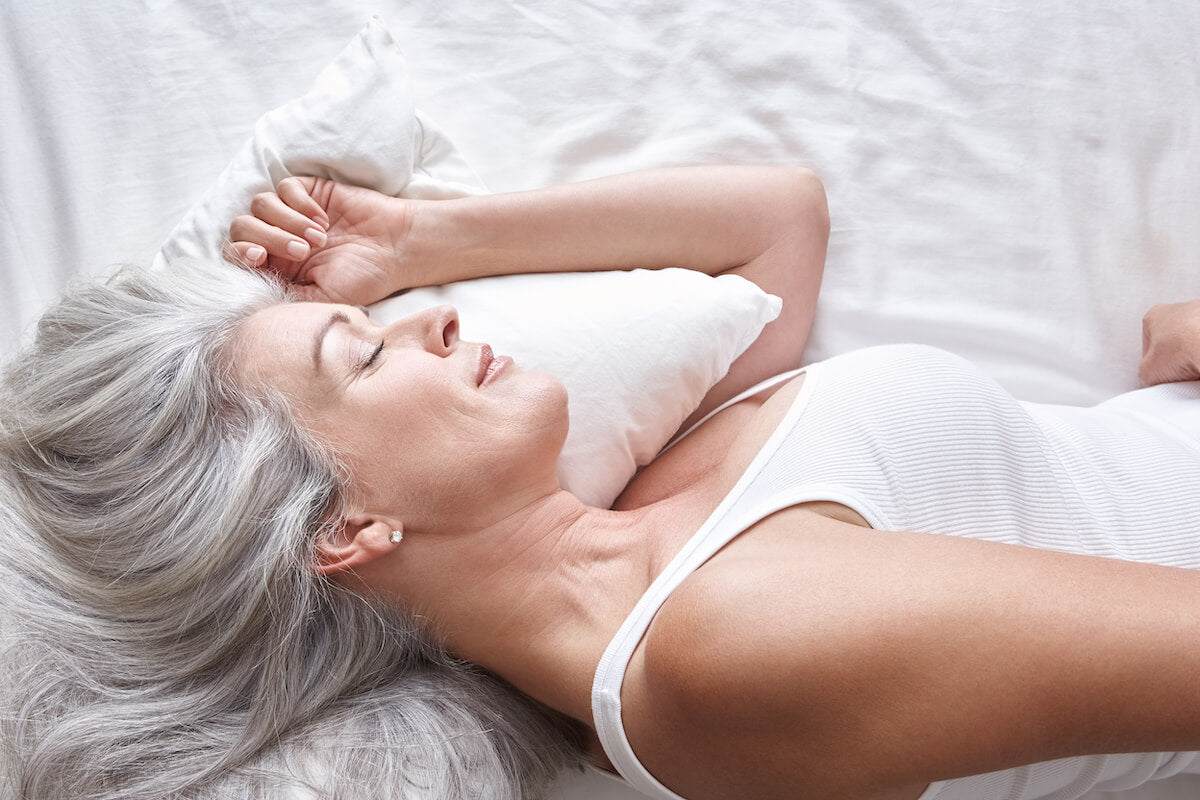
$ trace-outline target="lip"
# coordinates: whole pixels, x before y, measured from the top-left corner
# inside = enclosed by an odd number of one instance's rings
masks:
[[[509,365],[513,363],[513,358],[506,356],[495,356],[489,345],[483,344],[480,351],[480,360],[476,375],[477,387],[483,387],[489,383],[502,371]]]
[[[487,377],[490,365],[495,360],[493,352],[491,348],[488,344],[483,344],[480,349],[480,358],[476,372],[476,386],[481,386]]]

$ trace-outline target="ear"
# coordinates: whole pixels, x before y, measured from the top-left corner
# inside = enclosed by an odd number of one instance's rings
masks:
[[[397,521],[376,517],[361,516],[349,519],[340,529],[323,536],[316,543],[316,558],[312,569],[317,574],[328,576],[361,567],[384,555],[391,553],[397,546],[392,533],[402,531],[402,527]]]

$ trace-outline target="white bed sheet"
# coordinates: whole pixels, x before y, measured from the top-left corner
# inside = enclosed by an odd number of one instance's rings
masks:
[[[148,262],[162,240],[228,161],[260,113],[298,95],[373,13],[381,15],[406,48],[419,100],[493,190],[526,188],[649,166],[725,162],[801,163],[815,168],[826,181],[834,221],[826,281],[809,357],[816,359],[868,343],[906,340],[938,344],[974,359],[1022,398],[1086,404],[1135,386],[1142,312],[1154,302],[1200,297],[1200,5],[1169,1],[1038,4],[1009,0],[983,4],[826,0],[700,0],[657,3],[437,0],[329,0],[306,7],[286,1],[130,0],[74,4],[36,0],[0,6],[0,355],[11,351],[43,306],[68,281],[120,261]],[[622,800],[633,795],[607,778],[568,779],[557,795],[561,800]],[[1126,796],[1162,800],[1198,796],[1200,786],[1166,785]]]

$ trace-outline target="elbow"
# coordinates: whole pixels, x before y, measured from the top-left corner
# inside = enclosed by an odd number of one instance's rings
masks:
[[[804,286],[799,288],[806,292],[816,288],[810,284],[822,274],[830,232],[830,216],[826,191],[823,182],[813,170],[799,166],[776,167],[771,207],[773,213],[771,219],[773,246],[788,253],[781,261],[802,274]]]
[[[822,239],[827,243],[830,232],[830,217],[827,194],[824,185],[816,173],[809,171],[810,176],[809,189],[812,207],[817,217]]]
[[[793,225],[798,219],[804,227],[822,243],[822,249],[827,242],[830,231],[830,218],[827,194],[823,183],[818,175],[809,168],[796,166],[787,168],[789,174],[788,181],[791,186]]]
[[[780,275],[777,283],[786,303],[799,304],[803,309],[805,331],[811,321],[812,307],[815,303],[824,272],[830,229],[830,216],[826,191],[823,183],[816,173],[810,169],[796,166],[783,168],[783,189],[778,207],[776,246],[785,254],[779,262],[787,274]]]

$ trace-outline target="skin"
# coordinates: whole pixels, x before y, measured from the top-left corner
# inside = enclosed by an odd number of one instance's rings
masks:
[[[1139,367],[1139,376],[1145,384],[1150,385],[1167,382],[1195,380],[1200,379],[1200,299],[1185,302],[1156,305],[1147,312],[1143,320],[1143,357]]]
[[[809,503],[777,512],[739,535],[673,592],[636,651],[623,686],[624,720],[635,753],[660,781],[688,798],[916,798],[930,781],[1074,754],[1200,748],[1200,576],[1191,571],[1068,555],[928,533],[875,531],[848,508]],[[591,726],[590,683],[602,650],[651,581],[724,497],[778,423],[804,378],[728,407],[638,475],[611,510],[588,508],[558,486],[553,471],[566,426],[565,399],[553,378],[510,365],[483,387],[475,384],[482,347],[458,340],[452,311],[442,309],[379,329],[352,307],[302,304],[261,311],[243,331],[240,369],[285,391],[303,424],[347,454],[359,513],[320,547],[319,571],[427,614],[455,654],[493,670],[529,695]],[[313,298],[367,302],[399,286],[512,271],[688,264],[712,273],[735,271],[784,297],[786,310],[704,401],[703,409],[798,360],[811,322],[828,229],[823,192],[803,171],[728,168],[643,173],[557,189],[428,205],[375,196],[313,179],[287,181],[230,229],[242,259],[304,285]],[[327,327],[315,375],[309,341]],[[381,340],[386,345],[370,367],[360,368]],[[391,530],[404,530],[403,544],[390,543]]]
[[[355,501],[366,510],[391,513],[396,529],[413,533],[478,524],[465,516],[461,496],[477,497],[479,505],[492,509],[527,503],[526,491],[545,491],[522,486],[521,472],[539,460],[552,470],[567,431],[566,394],[561,382],[546,373],[527,372],[511,362],[479,386],[484,359],[491,355],[483,346],[459,340],[457,311],[449,306],[435,307],[383,327],[372,323],[361,308],[320,303],[299,303],[269,307],[253,316],[244,328],[237,362],[247,378],[266,382],[292,398],[299,421],[340,452],[351,475],[372,476],[355,484]],[[404,509],[403,520],[392,513]]]

